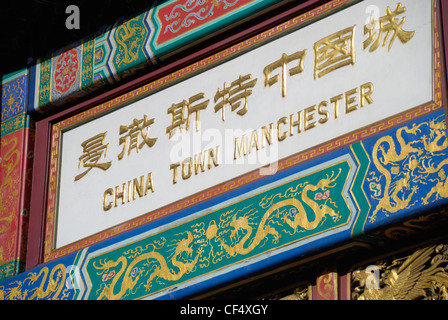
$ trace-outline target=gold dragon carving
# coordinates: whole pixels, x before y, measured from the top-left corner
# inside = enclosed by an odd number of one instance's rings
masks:
[[[66,286],[66,269],[64,264],[58,264],[52,268],[51,273],[48,267],[44,267],[38,272],[30,272],[28,277],[27,277],[22,281],[15,281],[12,286],[8,288],[0,287],[0,300],[29,300],[50,299],[54,300],[61,299],[66,299],[68,296],[68,289]],[[37,286],[33,286],[32,290],[27,288],[32,285],[34,285],[38,281],[41,283]]]
[[[334,178],[334,171],[332,176],[327,175],[325,179],[321,179],[316,185],[307,184],[302,191],[302,201],[308,205],[311,208],[315,215],[315,219],[313,221],[309,221],[304,207],[302,203],[296,199],[288,199],[283,203],[281,202],[277,204],[278,206],[291,205],[298,209],[298,213],[294,216],[294,220],[289,219],[286,215],[284,218],[285,222],[295,230],[296,230],[298,226],[306,230],[314,230],[327,215],[331,216],[336,223],[341,216],[331,208],[325,204],[320,205],[315,201],[308,197],[308,192],[321,190],[325,191],[329,188],[332,188],[336,185],[330,185],[337,180],[341,172],[341,168],[338,173]]]
[[[352,273],[352,298],[359,300],[417,300],[421,299],[430,300],[448,300],[448,244],[441,244],[425,247],[417,250],[407,257],[395,259],[390,263],[384,260],[375,262],[381,274],[379,288],[369,288],[366,284],[370,274],[365,271],[365,268],[360,268]]]
[[[377,213],[381,210],[384,210],[390,213],[394,213],[407,207],[409,204],[413,195],[418,190],[418,186],[414,186],[411,193],[405,198],[404,195],[401,199],[397,194],[403,189],[408,187],[410,178],[409,174],[405,174],[405,177],[398,180],[392,186],[392,174],[384,165],[398,162],[406,158],[411,152],[416,152],[420,155],[423,151],[411,146],[418,141],[405,142],[402,136],[402,131],[416,135],[420,129],[419,128],[422,124],[417,126],[414,126],[410,129],[406,126],[399,129],[397,131],[396,137],[399,143],[400,154],[397,154],[395,142],[391,136],[385,136],[379,139],[374,146],[372,155],[373,161],[378,170],[386,179],[386,183],[384,188],[383,195],[370,218],[370,221],[375,221]],[[389,148],[386,153],[383,143],[389,144]],[[378,152],[381,151],[383,156],[380,161]],[[390,201],[393,200],[394,204]],[[414,162],[412,165],[416,165]],[[397,172],[392,172],[396,174]]]
[[[29,277],[24,280],[30,280],[30,284],[34,284],[41,276],[43,273],[43,278],[39,287],[36,288],[34,292],[29,298],[31,300],[35,298],[40,299],[46,298],[52,293],[54,293],[54,299],[58,297],[65,285],[66,273],[66,269],[63,264],[59,264],[53,268],[49,276],[48,283],[47,282],[47,278],[49,270],[47,267],[42,268],[39,273],[31,272]],[[46,290],[43,289],[46,284]],[[56,280],[54,277],[56,273]]]
[[[250,215],[259,211],[252,209],[244,208],[236,213],[228,212],[223,215],[227,217],[218,227],[214,221],[209,222],[207,230],[203,229],[200,234],[206,235],[206,239],[197,239],[193,244],[194,238],[200,236],[197,229],[194,236],[187,230],[184,234],[183,239],[175,243],[174,253],[169,257],[157,250],[165,246],[163,240],[159,244],[159,248],[146,253],[141,248],[137,254],[135,249],[131,254],[125,253],[115,260],[100,260],[94,263],[93,267],[97,270],[97,275],[107,280],[112,279],[110,283],[104,282],[98,290],[98,299],[122,299],[143,285],[148,293],[155,281],[178,281],[186,274],[192,272],[201,267],[201,263],[207,262],[209,257],[202,256],[204,252],[204,246],[211,245],[213,239],[222,250],[213,254],[217,261],[221,260],[224,252],[232,257],[238,255],[247,255],[262,244],[268,235],[273,235],[273,243],[279,243],[280,233],[267,223],[275,211],[276,218],[280,218],[286,224],[276,223],[285,226],[289,225],[295,232],[298,227],[307,230],[313,230],[325,221],[327,215],[332,217],[336,223],[340,215],[327,205],[318,203],[310,198],[308,192],[324,191],[335,186],[335,182],[341,173],[341,168],[338,173],[333,172],[322,179],[316,185],[306,182],[297,186],[295,192],[301,193],[301,200],[290,198],[271,204],[274,197],[261,207],[269,207],[260,219],[255,218],[258,222],[250,221]],[[293,219],[288,218],[280,209],[287,206],[296,208],[297,212]],[[230,239],[236,238],[237,233],[241,238],[230,245],[226,244],[222,236],[230,231]],[[303,202],[313,210],[315,217],[312,221],[308,220]],[[191,258],[194,244],[200,244],[195,257]],[[244,212],[244,216],[236,217],[240,212]],[[292,194],[285,195],[292,198]],[[255,223],[258,227],[252,227]],[[329,196],[326,201],[331,200]]]
[[[373,181],[372,183],[382,195],[372,214],[369,218],[369,222],[375,222],[378,212],[383,211],[387,215],[412,206],[419,202],[417,198],[413,198],[420,186],[427,185],[428,181],[435,184],[425,196],[421,197],[421,203],[424,205],[428,204],[430,198],[435,195],[436,200],[440,197],[448,198],[448,181],[446,173],[443,167],[448,164],[448,159],[444,159],[437,165],[432,164],[434,157],[443,156],[448,144],[446,137],[446,121],[440,117],[412,126],[404,126],[398,129],[394,138],[390,135],[382,137],[375,143],[372,153],[372,161],[380,174],[379,178],[371,177],[368,181],[385,179],[385,185],[379,189]],[[416,135],[422,131],[422,127],[426,127],[429,133],[421,136]],[[438,173],[438,178],[429,177],[428,175]],[[405,132],[409,143],[402,137]],[[397,179],[401,174],[402,178]]]
[[[302,202],[295,198],[291,198],[280,201],[272,205],[263,216],[259,224],[253,240],[250,240],[254,229],[250,225],[249,219],[245,215],[237,219],[235,214],[232,219],[230,225],[233,229],[231,233],[231,238],[235,237],[235,234],[240,230],[245,230],[246,234],[237,244],[230,246],[226,244],[221,239],[221,245],[230,256],[245,255],[249,253],[258,246],[265,237],[269,234],[274,235],[274,243],[277,243],[280,237],[279,233],[272,227],[266,224],[272,213],[286,206],[292,206],[296,208],[297,212],[292,220],[285,214],[283,219],[295,232],[298,227],[308,230],[313,230],[325,219],[327,215],[331,216],[336,223],[341,216],[331,208],[325,204],[320,205],[315,201],[308,197],[308,191],[326,190],[335,186],[331,184],[337,180],[341,172],[341,168],[338,173],[334,178],[334,171],[331,176],[327,175],[325,179],[322,179],[315,185],[308,183],[303,187],[301,200],[311,208],[315,215],[315,219],[312,221],[309,220],[304,206]],[[246,246],[249,241],[250,245]]]
[[[132,19],[121,25],[116,29],[116,40],[122,47],[124,51],[122,58],[118,63],[118,67],[120,67],[122,63],[129,64],[134,61],[138,59],[138,52],[142,38],[143,28],[137,24],[139,24],[138,17]]]
[[[137,264],[143,261],[157,260],[158,265],[151,273],[146,283],[145,288],[149,291],[151,287],[151,282],[157,277],[167,280],[172,281],[178,280],[186,273],[193,271],[202,253],[202,248],[199,249],[195,258],[190,262],[187,263],[176,260],[185,251],[189,256],[193,251],[190,246],[193,240],[192,234],[187,231],[187,238],[179,241],[176,245],[174,254],[170,261],[173,266],[177,267],[178,272],[174,272],[168,265],[164,256],[159,253],[154,251],[141,254],[134,258],[128,266],[128,259],[123,256],[114,261],[110,260],[102,263],[98,266],[94,265],[96,269],[101,270],[98,275],[108,273],[111,268],[114,268],[121,264],[121,268],[114,276],[112,282],[104,287],[98,297],[98,301],[104,298],[111,300],[117,300],[122,298],[137,285],[141,275],[141,272],[132,277],[132,272]],[[118,293],[114,293],[116,285],[123,275]]]

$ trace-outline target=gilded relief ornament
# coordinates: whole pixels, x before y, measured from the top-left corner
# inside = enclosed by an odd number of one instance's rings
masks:
[[[379,269],[380,275],[378,286],[371,285],[372,274],[365,271],[369,268],[360,268],[352,273],[352,285],[353,287],[352,298],[356,300],[448,300],[448,244],[440,244],[419,249],[410,255],[390,261],[377,261],[375,267]]]
[[[287,291],[283,291],[279,293],[263,297],[259,300],[290,300],[297,301],[310,300],[311,294],[311,285],[308,283],[295,287],[291,294],[291,289]]]
[[[376,141],[371,154],[373,165],[371,170],[366,178],[373,202],[373,210],[368,219],[368,223],[373,223],[409,208],[421,205],[427,205],[440,199],[448,197],[447,168],[446,150],[448,143],[446,136],[446,123],[444,114],[428,121],[400,127],[394,134],[383,136]]]
[[[311,292],[310,286],[302,286],[297,288],[296,288],[292,294],[284,296],[279,298],[279,300],[309,300]]]

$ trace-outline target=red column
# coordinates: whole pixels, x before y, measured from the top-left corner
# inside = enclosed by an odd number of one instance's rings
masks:
[[[29,128],[29,116],[24,113],[16,116],[2,123],[2,128],[0,154],[0,280],[13,276],[24,270],[25,261],[29,211],[29,200],[31,188],[31,164],[33,156],[34,136],[34,130]]]
[[[332,265],[328,264],[330,265],[326,265],[319,270],[317,275],[316,282],[312,289],[312,300],[338,300],[338,275],[336,265]]]

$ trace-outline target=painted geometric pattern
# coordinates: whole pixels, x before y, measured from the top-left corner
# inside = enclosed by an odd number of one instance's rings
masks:
[[[235,10],[248,3],[254,0],[237,0],[229,1],[225,0],[207,1],[196,0],[198,1],[187,1],[184,3],[179,3],[179,1],[170,1],[160,7],[157,13],[158,20],[164,27],[157,39],[157,44],[163,43],[175,38],[179,35],[191,31],[192,27],[197,28],[218,17]]]
[[[152,48],[157,55],[160,50],[174,50],[181,45],[187,39],[191,42],[195,41],[201,36],[205,36],[210,28],[215,30],[235,22],[249,14],[253,14],[268,6],[272,5],[277,1],[273,0],[258,1],[250,0],[217,0],[209,1],[205,0],[183,1],[177,1],[168,1],[158,6],[154,12],[153,19],[155,26],[155,40],[152,44]]]
[[[109,83],[113,83],[112,80],[112,74],[107,67],[107,62],[109,59],[111,53],[111,49],[109,44],[108,37],[111,28],[109,28],[105,31],[93,39],[94,45],[93,73],[93,83],[96,88],[100,88]]]
[[[30,112],[38,111],[42,113],[46,111],[73,101],[105,85],[114,83],[142,69],[146,69],[190,43],[202,40],[204,36],[219,32],[222,28],[236,23],[244,17],[248,17],[277,3],[273,0],[260,1],[248,0],[222,0],[212,1],[171,0],[162,3],[147,11],[127,20],[116,23],[112,28],[108,28],[95,36],[84,39],[81,43],[74,44],[59,52],[53,53],[51,57],[42,60],[36,64],[34,99],[29,108]]]
[[[90,299],[182,298],[183,289],[194,284],[220,281],[220,275],[237,273],[242,277],[247,268],[253,271],[297,256],[309,254],[311,250],[332,246],[339,242],[367,240],[364,235],[371,235],[384,223],[390,224],[423,215],[432,207],[438,207],[447,203],[448,197],[446,190],[448,172],[446,126],[443,110],[439,110],[375,135],[333,152],[288,169],[268,182],[259,182],[232,197],[222,197],[210,208],[190,208],[176,220],[145,226],[116,237],[114,243],[96,244],[0,283],[0,297],[7,299],[27,294],[27,298]]]
[[[28,70],[24,70],[8,77],[3,77],[1,87],[2,88],[1,97],[1,118],[2,122],[7,120],[21,113],[27,112],[26,111],[28,80]]]

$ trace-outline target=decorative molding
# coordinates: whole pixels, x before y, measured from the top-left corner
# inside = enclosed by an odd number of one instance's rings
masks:
[[[87,93],[93,92],[107,84],[112,84],[132,75],[139,71],[152,69],[157,62],[185,49],[195,43],[222,32],[223,28],[238,25],[242,20],[246,20],[270,9],[285,4],[272,0],[259,1],[249,0],[233,0],[201,1],[171,0],[155,6],[142,13],[123,21],[117,22],[112,28],[108,28],[92,37],[85,38],[79,43],[71,44],[62,51],[56,52],[36,64],[36,74],[33,80],[36,84],[34,93],[35,99],[30,110],[42,113],[62,107],[66,104],[78,100]],[[204,9],[208,14],[203,15]],[[181,18],[182,22],[178,25]]]

